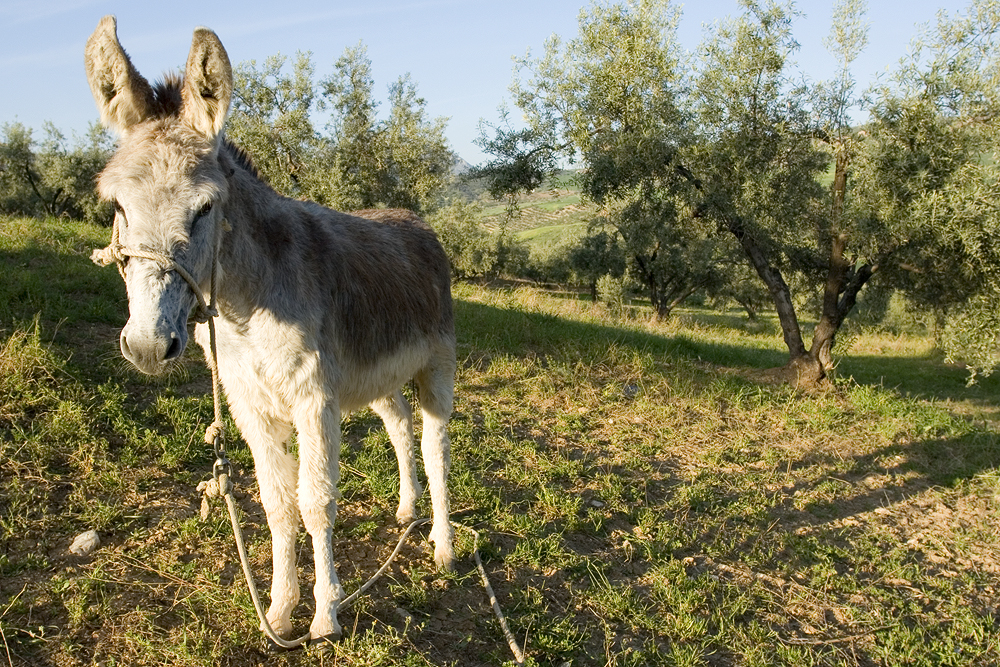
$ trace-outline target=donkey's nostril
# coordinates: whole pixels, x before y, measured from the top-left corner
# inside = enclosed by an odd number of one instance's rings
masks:
[[[132,360],[132,356],[130,347],[128,343],[127,336],[124,330],[123,330],[120,336],[120,347],[122,352],[126,359]]]
[[[182,345],[179,337],[175,333],[171,333],[171,340],[165,355],[165,361],[169,361],[178,358],[183,353]]]

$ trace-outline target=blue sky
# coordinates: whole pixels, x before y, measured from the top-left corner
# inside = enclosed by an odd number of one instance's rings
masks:
[[[449,116],[448,135],[452,148],[472,164],[484,158],[473,144],[480,119],[497,120],[497,107],[506,97],[512,74],[512,57],[530,50],[540,55],[545,38],[555,32],[567,38],[576,34],[578,11],[590,3],[586,0],[345,0],[336,2],[312,0],[218,2],[178,0],[167,2],[72,0],[3,0],[0,11],[0,123],[18,121],[38,131],[47,119],[69,136],[83,132],[98,116],[83,73],[83,46],[102,15],[116,14],[120,39],[141,73],[151,80],[184,64],[193,28],[203,25],[214,29],[221,38],[234,64],[279,53],[292,56],[298,51],[312,51],[318,78],[327,75],[345,48],[364,41],[372,62],[377,98],[385,101],[387,85],[409,71],[432,116]],[[905,54],[919,24],[931,23],[946,0],[869,0],[870,45],[855,65],[855,78],[864,86]],[[795,5],[805,16],[795,23],[794,33],[802,48],[796,56],[799,67],[814,80],[831,77],[835,64],[821,43],[829,32],[833,0],[804,0]],[[706,23],[740,12],[737,0],[702,0],[684,4],[679,37],[685,47],[693,50],[702,39]]]

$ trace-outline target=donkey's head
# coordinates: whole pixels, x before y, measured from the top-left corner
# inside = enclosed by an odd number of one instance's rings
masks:
[[[87,76],[104,124],[120,133],[119,148],[97,181],[100,195],[114,203],[120,255],[128,294],[130,317],[120,336],[122,354],[144,373],[161,373],[169,362],[181,356],[187,343],[187,319],[198,301],[193,289],[208,293],[220,225],[225,225],[223,210],[227,194],[227,174],[219,164],[219,149],[232,91],[232,72],[229,59],[218,37],[209,29],[196,29],[183,80],[173,77],[154,88],[138,73],[117,39],[115,17],[106,15],[88,41],[85,56]],[[194,285],[185,280],[175,266],[187,271]]]

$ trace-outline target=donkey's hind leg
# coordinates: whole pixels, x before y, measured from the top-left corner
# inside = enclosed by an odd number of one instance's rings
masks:
[[[400,493],[399,504],[396,516],[398,523],[405,524],[412,522],[416,517],[415,503],[422,491],[418,482],[414,457],[413,418],[411,406],[400,391],[373,401],[370,406],[382,418],[394,448],[398,463],[400,480]]]
[[[433,522],[430,537],[435,546],[434,559],[439,569],[452,570],[454,561],[453,540],[453,529],[450,523],[450,512],[447,479],[450,467],[450,442],[446,428],[453,408],[455,361],[446,357],[416,375],[422,414],[422,428],[421,449],[431,497],[433,513]]]
[[[286,636],[292,632],[291,614],[299,599],[300,594],[296,570],[296,539],[299,523],[296,486],[297,463],[294,457],[286,451],[285,444],[291,432],[291,425],[270,420],[252,411],[234,410],[234,417],[253,455],[262,504],[265,510],[271,535],[273,567],[271,595],[271,604],[266,617],[272,628],[280,636]]]

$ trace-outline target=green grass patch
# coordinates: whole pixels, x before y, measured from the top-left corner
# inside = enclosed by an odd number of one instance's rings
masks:
[[[766,320],[752,327],[733,314],[686,308],[670,321],[658,324],[638,305],[616,319],[592,304],[531,289],[499,290],[461,284],[454,286],[459,343],[451,482],[455,519],[480,531],[482,556],[503,610],[534,665],[995,665],[998,647],[1000,454],[995,425],[1000,386],[993,378],[967,390],[963,369],[945,366],[924,337],[860,334],[840,361],[834,389],[811,396],[763,382],[761,371],[785,361],[779,330]],[[471,538],[461,533],[457,573],[439,577],[420,537],[410,541],[389,573],[360,604],[340,617],[347,636],[322,656],[314,649],[267,655],[234,555],[230,528],[219,507],[202,522],[194,486],[210,474],[211,459],[200,438],[211,412],[207,375],[196,353],[171,378],[143,380],[118,360],[116,332],[126,313],[120,280],[113,268],[97,269],[86,258],[107,232],[71,223],[6,220],[0,247],[9,298],[0,317],[0,655],[12,664],[205,665],[499,665],[512,661],[470,560]],[[373,572],[401,532],[394,522],[398,479],[391,445],[374,414],[363,410],[345,420],[341,507],[334,543],[340,577],[350,591]],[[237,489],[253,566],[267,589],[270,546],[248,455],[231,423],[227,432],[238,467]],[[299,551],[304,594],[293,620],[304,631],[312,614],[310,546],[303,537]],[[96,528],[104,544],[88,559],[66,554],[73,535]]]

